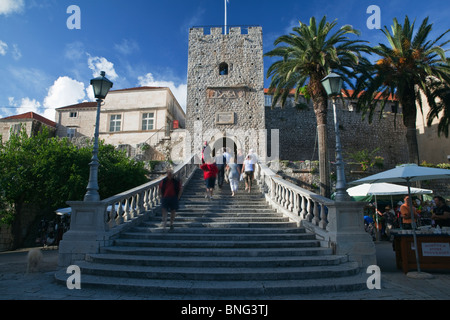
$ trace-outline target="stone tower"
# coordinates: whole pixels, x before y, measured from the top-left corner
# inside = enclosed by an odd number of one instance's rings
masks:
[[[245,154],[252,148],[256,154],[265,147],[265,129],[263,52],[261,27],[249,27],[244,29],[240,27],[231,27],[228,34],[223,34],[221,27],[213,27],[208,34],[204,28],[190,28],[189,43],[187,106],[186,111],[186,127],[190,136],[193,153],[199,154],[204,142],[208,141],[213,155],[220,147],[226,147],[234,153],[240,150]]]

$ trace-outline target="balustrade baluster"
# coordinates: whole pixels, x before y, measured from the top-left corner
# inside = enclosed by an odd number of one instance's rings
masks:
[[[313,217],[313,214],[311,208],[311,199],[307,198],[306,201],[307,207],[306,211],[307,209],[307,214],[305,218],[307,221],[311,222]]]
[[[127,198],[125,199],[124,210],[129,220],[131,220],[133,217],[130,212],[130,207],[129,198]]]
[[[294,207],[294,201],[293,194],[293,190],[289,189],[289,199],[288,210],[291,211],[292,211],[292,210]]]
[[[302,198],[301,205],[301,209],[300,216],[302,219],[306,219],[307,212],[306,207],[306,197],[302,195],[301,196],[301,200]]]
[[[318,202],[314,201],[313,202],[313,221],[312,221],[314,225],[318,226],[320,221],[320,212],[319,208],[320,204]]]
[[[116,226],[116,212],[114,204],[112,204],[108,215],[108,207],[106,208],[107,212],[106,214],[109,216],[109,221],[108,226],[110,230]]]
[[[119,225],[125,222],[125,218],[124,216],[122,207],[120,201],[113,207],[117,206],[116,213],[117,213],[117,217],[116,221],[117,225]]]
[[[136,197],[134,194],[132,197],[131,195],[130,208],[130,215],[132,219],[136,217],[137,216],[136,207]]]
[[[320,217],[319,227],[323,229],[326,229],[328,223],[327,221],[327,217],[326,206],[323,204],[321,204]]]

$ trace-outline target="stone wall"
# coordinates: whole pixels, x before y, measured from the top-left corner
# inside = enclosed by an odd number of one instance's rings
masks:
[[[375,118],[370,125],[367,120],[362,120],[362,114],[355,111],[349,111],[348,107],[338,101],[337,110],[344,161],[348,162],[350,153],[366,149],[370,152],[380,147],[380,151],[375,154],[384,158],[384,168],[388,169],[407,162],[406,130],[403,125],[401,115],[395,115],[389,112],[384,113],[382,119]],[[299,108],[292,103],[283,108],[277,107],[266,107],[266,127],[270,132],[270,129],[279,129],[280,159],[293,161],[318,160],[318,149],[316,133],[316,118],[311,104],[306,108]],[[333,110],[330,102],[328,110],[328,150],[331,161],[335,162],[335,139]]]

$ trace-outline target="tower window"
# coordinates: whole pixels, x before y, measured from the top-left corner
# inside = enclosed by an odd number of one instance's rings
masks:
[[[228,75],[228,64],[224,62],[219,65],[219,75]]]

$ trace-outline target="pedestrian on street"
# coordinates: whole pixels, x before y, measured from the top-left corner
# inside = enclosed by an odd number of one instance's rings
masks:
[[[225,170],[226,162],[226,157],[223,153],[222,150],[219,149],[216,156],[216,163],[218,170],[217,179],[217,183],[220,189],[221,188],[222,188],[224,181]]]
[[[215,183],[216,178],[218,171],[217,165],[215,163],[213,158],[208,158],[205,160],[202,159],[202,165],[200,165],[200,169],[203,171],[206,189],[206,193],[205,198],[207,198],[212,199]]]
[[[254,163],[253,163],[251,155],[249,153],[246,158],[243,165],[242,172],[240,172],[244,175],[244,179],[246,187],[245,189],[248,190],[248,193],[252,192],[251,191],[252,184],[254,173]]]
[[[175,218],[176,212],[179,207],[179,200],[181,196],[182,192],[182,187],[181,182],[174,177],[172,169],[168,169],[166,178],[161,181],[159,187],[159,194],[161,199],[162,217],[162,223],[163,229],[165,232],[167,220],[167,214],[169,210],[171,212],[170,221],[170,229],[173,230],[173,223]]]
[[[238,170],[238,164],[236,164],[234,158],[230,158],[230,160],[228,164],[227,165],[228,173],[228,177],[232,194],[233,198],[238,189],[240,174]]]

